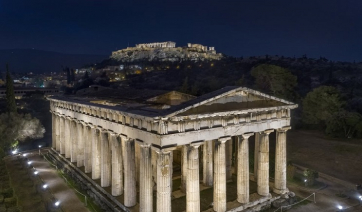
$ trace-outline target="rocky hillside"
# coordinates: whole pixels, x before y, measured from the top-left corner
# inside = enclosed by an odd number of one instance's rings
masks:
[[[129,47],[129,48],[113,52],[111,58],[121,62],[131,62],[144,60],[149,61],[169,61],[173,62],[180,61],[199,61],[214,60],[218,60],[222,58],[222,54],[211,53],[197,49],[187,48],[188,47],[166,48],[141,48]]]

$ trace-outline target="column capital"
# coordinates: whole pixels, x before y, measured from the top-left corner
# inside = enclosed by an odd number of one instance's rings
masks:
[[[291,129],[291,126],[285,126],[276,130],[278,131],[276,132],[285,132]]]
[[[112,136],[117,136],[118,134],[113,131],[109,130],[108,131],[109,135]]]
[[[261,132],[259,133],[261,133],[269,135],[270,133],[274,132],[274,129],[268,129],[266,130],[265,130]]]
[[[225,142],[231,139],[231,136],[226,136],[218,138],[218,141],[222,143],[226,143]]]
[[[198,148],[199,146],[204,144],[204,140],[199,140],[201,141],[196,141],[192,142],[189,144],[191,147]]]
[[[172,152],[172,151],[177,149],[177,146],[176,145],[168,146],[163,146],[161,147],[157,145],[153,144],[152,144],[151,148],[157,153],[159,154],[162,153],[167,153]]]
[[[254,135],[254,132],[247,132],[249,133],[244,133],[240,135],[244,140],[245,140]]]

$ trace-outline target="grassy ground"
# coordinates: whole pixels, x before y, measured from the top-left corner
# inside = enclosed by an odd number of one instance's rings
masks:
[[[28,166],[22,157],[14,157],[6,160],[6,165],[9,175],[9,182],[5,179],[1,181],[3,186],[7,187],[7,183],[12,192],[10,192],[5,196],[12,196],[12,200],[10,205],[13,207],[17,207],[19,209],[13,211],[20,211],[39,212],[46,211],[46,206],[43,200],[42,195],[39,191],[40,182],[36,179]],[[6,170],[1,168],[0,170]]]

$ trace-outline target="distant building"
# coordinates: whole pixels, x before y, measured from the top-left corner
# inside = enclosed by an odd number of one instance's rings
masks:
[[[53,88],[20,88],[14,87],[14,92],[16,100],[17,99],[21,99],[24,95],[34,93],[40,93],[45,95],[46,96],[55,95],[59,94],[59,89]],[[0,88],[0,98],[5,98],[6,96],[6,88]]]

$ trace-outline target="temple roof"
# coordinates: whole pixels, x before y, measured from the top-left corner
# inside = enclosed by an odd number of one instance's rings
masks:
[[[132,114],[144,116],[158,119],[177,118],[199,116],[213,116],[229,114],[236,114],[269,110],[284,109],[292,109],[297,107],[297,104],[244,87],[232,86],[228,86],[210,93],[197,97],[179,92],[175,91],[144,90],[128,88],[124,89],[106,89],[84,95],[71,96],[67,97],[52,97],[49,99],[60,100],[104,108]]]

